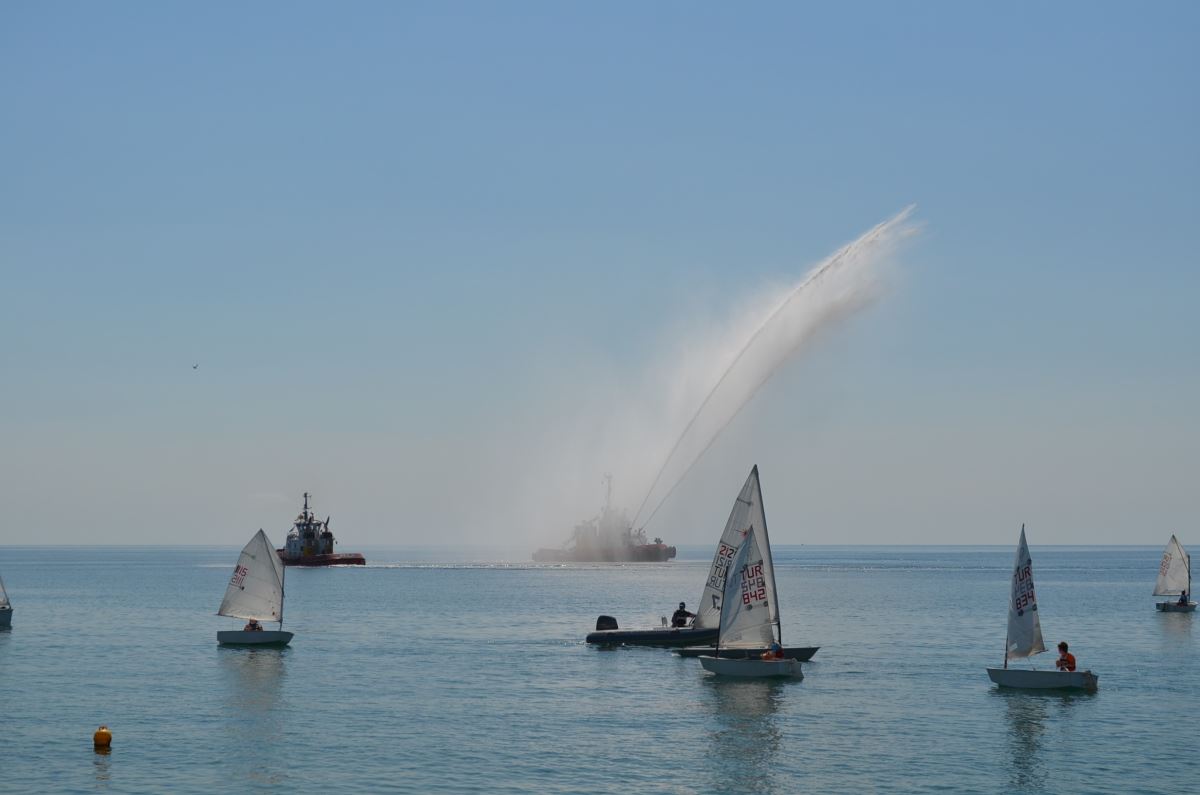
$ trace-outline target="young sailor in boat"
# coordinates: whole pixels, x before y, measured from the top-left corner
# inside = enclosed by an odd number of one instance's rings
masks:
[[[244,627],[243,631],[252,632],[259,632],[263,631],[262,625],[255,619],[250,619],[248,623]]]
[[[1068,650],[1068,644],[1064,641],[1059,643],[1057,647],[1060,653],[1059,657],[1056,661],[1056,668],[1061,671],[1072,672],[1076,670],[1076,659]]]
[[[690,620],[697,615],[686,610],[685,602],[679,602],[679,608],[672,614],[671,626],[676,628],[687,627]]]
[[[1178,606],[1182,606],[1186,607],[1189,603],[1188,596],[1189,596],[1187,591],[1183,590],[1177,603]]]
[[[767,650],[760,655],[761,659],[766,660],[780,660],[784,659],[784,656],[782,648],[778,642],[772,642]]]

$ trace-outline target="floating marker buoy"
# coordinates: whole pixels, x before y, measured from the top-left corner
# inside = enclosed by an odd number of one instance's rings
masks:
[[[100,725],[93,736],[94,746],[95,750],[100,750],[107,751],[110,747],[112,739],[112,734],[106,725]]]

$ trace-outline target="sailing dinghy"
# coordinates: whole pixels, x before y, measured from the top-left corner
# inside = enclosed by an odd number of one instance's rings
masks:
[[[1009,605],[1004,668],[986,668],[990,679],[1001,687],[1028,689],[1075,689],[1093,691],[1097,689],[1098,676],[1089,671],[1039,670],[1007,667],[1009,660],[1030,657],[1045,651],[1032,575],[1031,559],[1026,541],[1024,524],[1022,527],[1012,577]]]
[[[719,675],[749,678],[776,677],[803,678],[800,661],[785,655],[780,659],[762,659],[749,651],[764,650],[774,645],[782,646],[778,599],[757,467],[755,465],[735,504],[729,523],[736,528],[736,546],[727,545],[724,535],[717,556],[722,562],[715,580],[710,577],[705,594],[709,599],[703,607],[719,610],[717,646],[712,656],[700,655],[699,659],[706,670]],[[737,657],[721,654],[730,648],[742,651]],[[710,587],[721,595],[709,594]]]
[[[216,636],[221,645],[261,646],[286,646],[294,634],[283,631],[284,565],[264,532],[260,529],[242,550],[217,615],[252,621],[270,621],[279,623],[279,630],[241,630],[219,631]]]
[[[1175,596],[1181,598],[1173,601],[1163,601],[1156,604],[1157,610],[1164,612],[1194,612],[1198,603],[1187,598],[1192,594],[1190,568],[1190,556],[1178,541],[1175,535],[1172,535],[1164,551],[1154,592],[1154,596]]]
[[[4,586],[2,578],[0,578],[0,629],[7,629],[11,628],[12,612],[13,612],[11,604]]]
[[[624,630],[618,628],[616,620],[609,616],[599,616],[595,631],[587,635],[586,642],[595,644],[653,646],[674,648],[676,654],[686,657],[711,656],[717,639],[721,613],[721,601],[729,563],[741,541],[741,530],[753,522],[749,514],[756,505],[760,515],[762,507],[756,466],[739,495],[718,543],[702,593],[696,615],[689,626],[679,628],[664,626],[660,628]],[[722,657],[759,657],[766,649],[765,645],[754,647],[726,646],[722,650]],[[808,661],[820,647],[789,647],[783,649],[785,658]],[[758,523],[765,530],[765,520]]]

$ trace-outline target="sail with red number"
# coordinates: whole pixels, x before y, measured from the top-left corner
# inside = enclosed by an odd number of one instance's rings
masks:
[[[1008,619],[1008,629],[1006,645],[1006,660],[1029,657],[1046,651],[1042,635],[1033,580],[1031,558],[1026,540],[1024,524],[1022,527],[1012,577]]]
[[[773,625],[778,626],[779,620],[773,564],[769,552],[770,548],[758,470],[755,465],[734,504],[718,544],[693,625],[697,627],[714,628],[722,624],[722,603],[728,573],[734,557],[748,535],[756,550],[755,560],[761,561],[761,595],[756,591],[754,600],[764,606],[759,616],[766,614]],[[747,643],[741,645],[760,647],[771,643],[769,638],[765,643]],[[736,646],[731,637],[729,646]]]

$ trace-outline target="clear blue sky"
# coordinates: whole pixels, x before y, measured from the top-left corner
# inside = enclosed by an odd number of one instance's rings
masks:
[[[1011,543],[1025,520],[1032,543],[1164,543],[1172,531],[1200,545],[1197,220],[1200,203],[1200,7],[1194,3],[694,3],[7,3],[0,8],[0,496],[6,516],[0,543],[240,543],[261,525],[278,541],[307,489],[345,543],[511,542],[515,549],[559,540],[600,501],[599,474],[613,465],[555,441],[563,428],[611,424],[603,396],[619,395],[625,411],[657,396],[638,391],[687,329],[720,327],[740,301],[769,285],[792,280],[834,249],[913,201],[925,229],[893,270],[887,295],[786,368],[738,419],[649,530],[685,544],[714,540],[751,463],[760,463],[772,532],[781,543]]]

